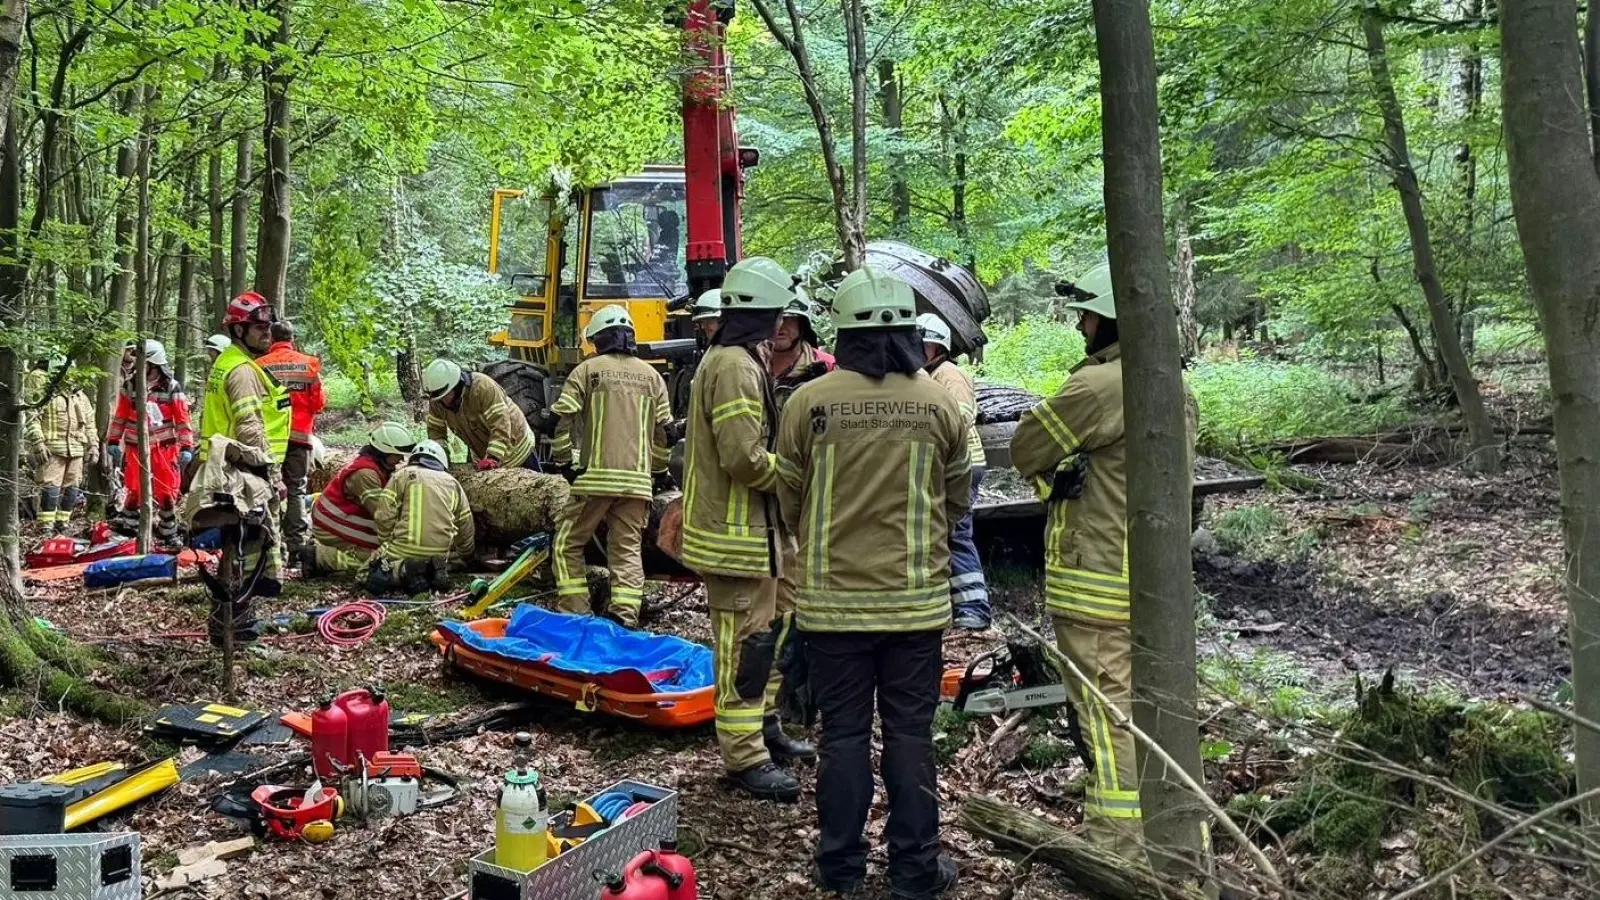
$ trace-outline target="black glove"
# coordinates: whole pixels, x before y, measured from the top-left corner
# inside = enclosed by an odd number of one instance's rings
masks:
[[[658,494],[666,493],[677,489],[677,485],[669,472],[663,471],[654,473],[652,480],[652,485],[653,493]]]
[[[668,446],[674,445],[685,436],[687,423],[685,419],[679,419],[668,422],[664,427],[665,436]]]
[[[574,483],[579,473],[571,465],[561,465],[554,471],[570,484]]]
[[[554,413],[547,407],[542,407],[536,411],[530,424],[535,431],[548,437],[554,435],[559,424],[560,417]]]
[[[1087,454],[1079,453],[1069,458],[1068,462],[1054,471],[1050,494],[1050,501],[1076,500],[1082,497],[1089,469],[1089,460]]]

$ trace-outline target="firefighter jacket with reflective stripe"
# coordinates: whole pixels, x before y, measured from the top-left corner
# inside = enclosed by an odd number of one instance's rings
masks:
[[[774,551],[778,518],[776,509],[777,459],[771,448],[775,429],[772,400],[765,370],[748,349],[737,346],[712,346],[703,357],[691,387],[684,479],[682,561],[697,573],[749,578],[777,577],[781,559]]]
[[[985,466],[986,460],[982,439],[977,430],[976,418],[978,409],[974,379],[951,360],[945,358],[929,372],[933,380],[952,394],[960,411],[965,429],[969,458],[974,466]]]
[[[290,429],[290,402],[287,392],[235,342],[220,354],[210,371],[202,410],[200,454],[203,460],[210,451],[211,437],[221,435],[243,444],[262,450],[273,464],[281,464],[286,452]]]
[[[1045,596],[1047,608],[1055,616],[1101,622],[1129,622],[1126,450],[1123,409],[1123,371],[1119,345],[1113,345],[1074,367],[1057,395],[1042,402],[1021,417],[1011,443],[1012,460],[1021,476],[1031,481],[1047,503]],[[1049,497],[1056,470],[1070,464],[1079,453],[1088,458],[1081,495],[1071,499]],[[1193,398],[1186,393],[1186,419],[1191,472],[1196,423]]]
[[[448,433],[453,431],[467,446],[473,461],[493,457],[504,467],[513,468],[522,466],[534,449],[534,436],[524,415],[494,380],[483,374],[468,373],[459,404],[454,411],[447,409],[441,401],[430,401],[425,424],[429,439],[444,442]]]
[[[949,529],[970,506],[971,468],[961,414],[954,398],[923,372],[877,379],[840,369],[802,387],[789,399],[779,431],[780,498],[785,525],[798,539],[797,572],[789,573],[796,583],[797,623],[802,630],[836,632],[906,632],[945,628],[951,621]]]
[[[175,379],[147,387],[148,398],[147,417],[150,438],[153,446],[175,446],[179,448],[192,448],[195,444],[189,401],[180,384]],[[138,427],[136,407],[133,401],[133,384],[124,383],[109,425],[106,441],[108,445],[126,444],[131,447],[136,444]]]
[[[321,360],[317,357],[298,352],[290,341],[273,343],[267,353],[257,359],[257,363],[274,377],[288,392],[291,403],[291,421],[290,442],[309,445],[313,434],[316,416],[325,408],[326,400],[320,376]]]
[[[361,454],[339,471],[319,495],[311,510],[312,535],[318,544],[339,549],[357,548],[368,553],[376,549],[380,542],[377,526],[377,518],[395,504],[394,494],[386,488],[389,476],[372,456]]]
[[[84,391],[58,391],[43,405],[25,413],[27,441],[30,447],[43,450],[53,456],[72,458],[85,457],[90,449],[98,444],[94,408]],[[25,396],[31,394],[35,403],[48,382],[35,385],[25,385]]]
[[[395,501],[378,509],[376,520],[381,539],[379,555],[394,560],[461,559],[470,557],[474,550],[474,526],[471,510],[465,492],[453,476],[435,463],[421,462],[406,465],[398,470],[390,480],[387,489]]]
[[[664,428],[671,418],[664,380],[650,365],[627,353],[609,353],[585,360],[571,372],[552,411],[561,417],[551,449],[551,460],[558,465],[571,465],[579,472],[570,489],[576,495],[652,498],[652,474],[666,470],[669,452]]]

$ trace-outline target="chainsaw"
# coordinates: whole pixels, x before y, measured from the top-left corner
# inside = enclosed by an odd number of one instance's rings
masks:
[[[1094,759],[1088,751],[1074,704],[1068,703],[1069,697],[1061,672],[1047,658],[1046,651],[1030,642],[1010,641],[1006,647],[975,657],[961,674],[952,704],[955,710],[968,715],[1001,714],[1021,710],[1066,705],[1068,737],[1088,771],[1094,771]]]

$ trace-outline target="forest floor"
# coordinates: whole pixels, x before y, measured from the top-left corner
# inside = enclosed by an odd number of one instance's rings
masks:
[[[1567,675],[1554,461],[1548,445],[1518,446],[1504,475],[1476,477],[1455,466],[1329,466],[1301,470],[1325,484],[1315,493],[1259,490],[1210,500],[1196,548],[1196,573],[1202,601],[1202,707],[1210,783],[1219,800],[1285,777],[1293,752],[1264,752],[1240,730],[1263,733],[1353,702],[1356,676],[1372,683],[1390,668],[1416,685],[1466,699],[1555,698]],[[761,896],[822,897],[809,888],[809,854],[815,840],[814,769],[801,770],[806,794],[798,805],[774,806],[743,799],[720,782],[721,766],[709,727],[675,735],[649,732],[558,705],[536,704],[525,726],[536,733],[534,761],[556,799],[575,799],[625,777],[660,784],[680,792],[680,827],[709,899]],[[465,890],[466,859],[492,844],[494,794],[512,753],[510,727],[417,748],[425,763],[463,778],[459,801],[375,828],[342,827],[328,845],[266,844],[228,865],[227,874],[161,896],[233,898],[450,898]],[[954,824],[963,794],[994,794],[1068,826],[1076,823],[1083,771],[1066,744],[1060,715],[1035,717],[1022,741],[991,748],[985,739],[998,722],[941,715],[937,724],[944,842],[964,870],[958,898],[1069,898],[1075,896],[1050,868],[1007,860]],[[334,648],[313,634],[284,633],[247,652],[237,705],[268,711],[310,710],[318,698],[353,686],[381,685],[398,713],[425,714],[437,724],[523,698],[448,671],[428,639],[437,616],[428,610],[395,614],[371,642],[349,649]],[[31,593],[33,611],[73,637],[96,644],[120,666],[95,678],[104,686],[157,706],[215,698],[220,672],[217,654],[202,642],[153,636],[202,627],[205,600],[197,583],[174,588],[87,592],[80,586],[42,586]],[[136,761],[169,751],[136,729],[109,730],[14,695],[0,697],[0,783],[30,779],[104,760]],[[226,777],[184,783],[106,825],[140,831],[147,880],[171,869],[183,848],[238,836],[237,826],[207,808]],[[642,627],[709,643],[704,594],[689,586],[664,584],[648,599]],[[1042,615],[1037,571],[1012,561],[990,570],[997,609],[1036,623]],[[291,581],[283,596],[260,609],[263,621],[333,605],[355,592],[325,583]],[[1414,846],[1386,840],[1378,880],[1392,888],[1418,873]],[[983,634],[950,633],[946,642],[946,665],[957,665],[1005,641],[999,629]],[[1527,896],[1559,896],[1540,869],[1505,865],[1498,876]],[[882,791],[868,826],[874,838],[872,896],[883,896]],[[266,748],[267,756],[299,748]]]

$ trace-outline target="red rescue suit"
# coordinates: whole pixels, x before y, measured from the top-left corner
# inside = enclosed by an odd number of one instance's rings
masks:
[[[149,433],[152,494],[157,508],[169,510],[175,509],[179,498],[181,477],[179,458],[181,451],[193,449],[194,439],[188,400],[181,387],[175,380],[163,379],[163,384],[149,386],[149,405],[147,409]],[[141,471],[137,447],[138,423],[130,385],[125,384],[108,428],[107,445],[122,445],[125,494],[124,509],[135,509],[139,506]]]

